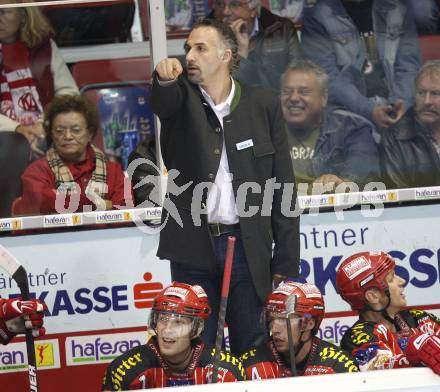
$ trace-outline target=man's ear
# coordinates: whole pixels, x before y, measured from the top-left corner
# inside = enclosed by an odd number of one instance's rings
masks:
[[[315,319],[311,318],[303,318],[301,324],[301,331],[302,333],[301,337],[301,341],[305,342],[313,336],[313,332],[312,332],[316,324],[316,323]]]
[[[380,300],[380,292],[375,288],[371,288],[367,290],[366,291],[364,294],[365,300],[366,298],[367,303],[374,304],[378,304]]]
[[[225,49],[221,57],[222,61],[227,62],[233,61],[232,60],[232,53],[231,49]]]
[[[313,318],[307,318],[303,319],[303,331],[312,331],[316,324],[316,320]]]
[[[250,17],[253,19],[258,16],[258,14],[257,7],[256,7],[252,9],[251,10]]]

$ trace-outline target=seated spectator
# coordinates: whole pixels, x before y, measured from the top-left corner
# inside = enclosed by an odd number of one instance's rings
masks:
[[[358,367],[351,356],[334,345],[322,340],[315,335],[325,314],[325,306],[323,297],[318,288],[311,284],[305,284],[290,282],[283,283],[267,297],[265,305],[265,321],[271,337],[263,344],[241,355],[248,379],[266,379],[296,376],[306,376],[352,372],[358,372]],[[292,334],[289,338],[288,328]]]
[[[214,350],[204,344],[200,337],[203,333],[204,325],[211,312],[207,296],[202,287],[174,282],[169,286],[161,291],[154,300],[148,325],[152,333],[146,344],[135,347],[118,357],[108,366],[103,383],[102,390],[107,391],[146,389],[163,387],[207,384],[211,382]],[[229,353],[226,360],[226,355],[222,353],[218,370],[218,382],[232,382],[244,379],[244,370],[239,359]]]
[[[336,273],[336,286],[340,295],[351,307],[355,311],[359,313],[359,320],[349,329],[345,333],[341,342],[341,347],[351,353],[357,362],[361,371],[378,370],[394,368],[401,368],[421,365],[431,368],[435,373],[440,374],[440,321],[433,315],[424,311],[415,309],[408,309],[407,302],[404,292],[405,280],[395,274],[395,261],[387,254],[383,252],[362,252],[350,256],[341,263]]]
[[[419,34],[427,34],[436,33],[438,28],[439,14],[439,0],[409,0],[411,8]]]
[[[372,135],[375,126],[360,116],[350,112],[342,110],[326,109],[328,92],[328,77],[324,70],[319,66],[308,60],[300,60],[292,62],[281,78],[281,101],[283,114],[287,124],[287,133],[292,161],[299,193],[304,193],[304,185],[298,185],[304,183],[310,185],[323,184],[318,188],[333,191],[335,187],[345,182],[354,182],[360,185],[379,177],[379,159],[377,147]]]
[[[271,1],[271,11],[281,16],[286,17],[292,20],[295,25],[299,25],[301,27],[303,8],[309,6],[310,1],[314,4],[315,0],[284,0],[280,1]]]
[[[225,4],[223,0],[213,0],[212,4],[211,11],[206,17],[212,19],[223,20]]]
[[[384,174],[388,186],[400,188],[423,186],[433,186],[440,185],[440,60],[426,62],[419,72],[416,79],[416,103],[405,115],[402,119],[383,135],[382,146]]]
[[[419,43],[413,16],[407,0],[398,1],[392,0],[328,0],[317,2],[314,7],[304,9],[304,25],[301,36],[304,53],[313,61],[325,68],[330,78],[329,99],[330,103],[341,106],[372,121],[380,128],[387,128],[398,121],[413,103],[414,99],[413,81],[421,64]]]
[[[44,125],[48,142],[51,146],[44,157],[31,164],[22,175],[22,182],[23,194],[16,204],[15,208],[17,213],[28,214],[36,213],[77,212],[96,210],[109,210],[122,206],[133,201],[124,199],[124,175],[119,163],[107,161],[105,154],[91,143],[99,127],[96,109],[81,96],[61,96],[55,98],[46,108]],[[129,195],[131,199],[131,190],[127,190]]]
[[[240,65],[234,76],[242,83],[264,87],[270,89],[278,96],[280,89],[280,76],[291,60],[301,57],[301,52],[296,31],[292,21],[274,14],[267,9],[261,6],[261,0],[224,0],[223,21],[230,24],[238,40],[238,53],[240,57]]]
[[[0,131],[15,131],[24,135],[32,145],[33,150],[38,157],[44,154],[44,148],[43,109],[56,95],[73,94],[78,94],[78,89],[51,36],[53,31],[38,7],[29,7],[25,8],[1,8],[0,13],[0,56]],[[0,0],[0,4],[29,2],[27,0]]]

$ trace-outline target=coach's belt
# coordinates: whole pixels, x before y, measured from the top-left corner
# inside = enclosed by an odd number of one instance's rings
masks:
[[[228,225],[220,223],[209,223],[208,226],[212,236],[217,237],[223,234],[231,233],[240,229],[240,223]]]

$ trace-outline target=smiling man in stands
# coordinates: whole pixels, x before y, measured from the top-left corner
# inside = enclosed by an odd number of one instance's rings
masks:
[[[345,110],[335,110],[327,107],[328,89],[328,77],[324,69],[308,60],[298,60],[289,64],[281,78],[281,101],[283,114],[286,121],[290,152],[299,193],[304,193],[311,186],[313,193],[320,189],[333,192],[339,185],[349,182],[353,182],[360,185],[379,177],[379,159],[377,146],[373,138],[374,125],[363,117]]]

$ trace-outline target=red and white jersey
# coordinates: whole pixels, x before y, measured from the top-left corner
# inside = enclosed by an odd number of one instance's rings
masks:
[[[203,342],[198,341],[194,344],[192,356],[189,365],[185,370],[177,372],[172,370],[160,354],[156,339],[152,336],[147,344],[135,347],[117,358],[109,365],[104,378],[102,390],[108,391],[132,390],[178,386],[208,384],[212,376],[214,349],[205,346]],[[230,353],[221,352],[218,374],[218,383],[245,380],[245,372],[240,360]]]
[[[313,337],[312,346],[308,356],[302,363],[297,364],[297,371],[299,376],[306,376],[328,374],[351,372],[357,372],[358,368],[352,357],[347,353],[342,351],[337,347],[332,344],[315,337]],[[248,351],[241,355],[240,358],[246,371],[247,378],[252,380],[291,377],[292,375],[290,367],[277,351],[272,340],[268,340],[266,343]]]
[[[396,316],[394,320],[397,331],[396,335],[383,324],[358,320],[351,328],[347,330],[341,342],[341,347],[351,353],[358,364],[361,371],[377,370],[393,368],[410,367],[410,364],[404,354],[409,338],[414,334],[421,332],[440,336],[440,321],[433,315],[424,311],[415,309],[399,312]]]

